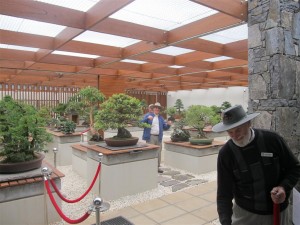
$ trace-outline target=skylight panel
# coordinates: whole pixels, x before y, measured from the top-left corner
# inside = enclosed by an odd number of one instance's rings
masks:
[[[55,50],[57,51],[53,51],[51,54],[63,55],[70,56],[78,57],[89,58],[96,59],[94,58],[98,58],[101,57],[97,55],[85,54],[81,53],[69,52],[65,51],[61,51]]]
[[[101,33],[91,31],[87,31],[83,33],[75,38],[74,39],[75,41],[79,41],[97,44],[99,44],[117,47],[121,47],[121,48],[129,46],[136,43],[140,41],[141,40],[139,40],[113,35]]]
[[[176,69],[185,67],[186,66],[173,65],[168,67],[171,68],[176,68]]]
[[[238,26],[231,28],[218,32],[208,35],[200,37],[202,39],[204,39],[210,41],[216,42],[221,44],[225,44],[241,40],[247,39],[248,37],[248,29],[247,24],[242,25]]]
[[[121,60],[121,62],[133,63],[138,64],[144,64],[148,62],[136,60],[124,59],[125,60]]]
[[[223,61],[224,60],[233,59],[231,57],[223,56],[219,56],[221,57],[216,57],[208,59],[203,60],[203,61],[212,62]]]
[[[20,50],[25,51],[29,51],[36,52],[40,49],[38,48],[27,47],[12,45],[4,44],[0,44],[0,48],[7,49]]]
[[[36,1],[43,2],[45,3],[59,6],[76,10],[84,12],[86,12],[91,8],[97,3],[101,0],[98,0],[62,0],[34,0]]]
[[[176,56],[181,55],[187,53],[193,52],[195,50],[188,49],[177,47],[172,46],[168,46],[168,47],[153,51],[155,53],[163,54],[167,55]]]
[[[59,25],[58,25],[42,22],[34,21],[32,20],[13,17],[10,16],[0,15],[0,29],[18,32],[20,32],[39,35],[45,36],[54,37],[58,34],[64,29],[67,27]]]
[[[170,30],[184,25],[211,15],[218,12],[209,8],[196,3],[192,2],[188,0],[176,0],[178,1],[170,0],[136,0],[109,17],[120,20],[138,24],[155,28],[166,30]]]

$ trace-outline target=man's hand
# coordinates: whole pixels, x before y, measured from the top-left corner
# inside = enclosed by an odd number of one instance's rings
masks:
[[[149,115],[148,118],[150,120],[154,119],[153,118],[153,116]]]
[[[286,194],[284,188],[280,186],[276,187],[274,187],[271,192],[271,197],[273,202],[277,204],[283,203],[284,202],[286,198]]]

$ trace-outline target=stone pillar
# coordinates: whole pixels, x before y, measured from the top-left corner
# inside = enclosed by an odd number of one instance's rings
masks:
[[[262,128],[274,130],[283,136],[294,153],[298,156],[300,152],[300,55],[300,11],[299,0],[248,0],[248,16],[249,36],[248,40],[249,56],[249,112],[261,112],[261,116],[254,122],[254,126]]]
[[[253,122],[255,127],[273,130],[283,136],[289,146],[296,156],[300,159],[300,54],[300,8],[299,0],[248,0],[248,19],[249,33],[248,41],[249,55],[248,59],[249,63],[249,112],[261,112],[261,116]],[[300,181],[295,188],[300,192]]]

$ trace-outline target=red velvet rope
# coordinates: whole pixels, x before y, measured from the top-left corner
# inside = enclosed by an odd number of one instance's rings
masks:
[[[81,132],[81,135],[85,133],[91,129],[89,128]]]
[[[63,220],[64,220],[68,223],[73,224],[77,224],[82,222],[87,219],[90,215],[89,211],[88,213],[87,211],[83,216],[79,218],[74,220],[69,218],[66,216],[64,214],[59,207],[56,202],[53,196],[49,185],[48,180],[45,180],[45,185],[50,199],[56,210]]]
[[[276,225],[280,225],[280,205],[275,203],[273,203],[273,224]]]
[[[101,166],[100,166],[101,164],[99,163],[96,173],[90,186],[82,196],[76,199],[72,200],[66,199],[61,193],[57,187],[54,181],[55,180],[50,180],[51,184],[58,195],[62,200],[68,203],[75,203],[83,199],[90,191],[94,185],[96,181],[100,171]]]

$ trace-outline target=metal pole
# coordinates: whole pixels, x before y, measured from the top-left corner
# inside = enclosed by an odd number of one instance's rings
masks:
[[[99,182],[98,180],[99,184],[99,188],[98,186],[99,190],[99,194],[101,197],[101,178],[100,180],[101,176],[101,171],[100,169],[99,176]],[[101,167],[103,156],[103,154],[101,153],[98,154],[99,159],[99,163]]]
[[[56,169],[56,155],[58,151],[58,149],[54,147],[53,149],[54,157],[54,166]]]
[[[98,197],[94,199],[93,203],[96,213],[96,225],[101,225],[100,218],[100,210],[102,203],[102,199]]]

